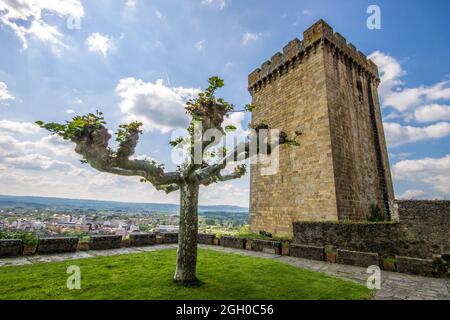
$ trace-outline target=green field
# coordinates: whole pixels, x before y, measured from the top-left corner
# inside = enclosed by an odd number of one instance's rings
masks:
[[[0,299],[79,299],[83,300],[98,299],[171,299],[175,300],[194,299],[245,299],[256,300],[279,299],[287,300],[296,299],[371,299],[372,292],[361,285],[290,266],[276,261],[233,254],[226,254],[208,250],[199,250],[198,276],[200,281],[198,285],[191,287],[182,287],[172,281],[175,266],[176,254],[175,250],[162,251],[85,259],[64,262],[17,266],[0,267]],[[81,270],[81,290],[68,290],[66,286],[68,276],[66,272],[69,265],[78,265]]]

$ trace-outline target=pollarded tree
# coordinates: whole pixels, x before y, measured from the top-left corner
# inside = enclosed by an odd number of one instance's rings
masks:
[[[138,122],[121,125],[116,133],[117,150],[113,151],[109,146],[110,135],[101,112],[75,117],[64,124],[36,122],[40,127],[75,143],[75,151],[83,157],[83,162],[100,171],[125,176],[139,176],[142,182],[149,182],[157,189],[169,193],[180,190],[180,209],[179,242],[177,254],[177,264],[174,280],[183,284],[189,284],[196,281],[198,217],[198,205],[199,187],[242,177],[246,172],[246,165],[237,165],[232,173],[222,174],[227,164],[237,159],[242,160],[248,159],[252,152],[252,139],[248,139],[228,153],[222,147],[219,152],[213,150],[227,132],[236,129],[232,126],[223,127],[224,120],[232,112],[236,112],[233,106],[220,98],[215,99],[216,89],[223,87],[223,80],[212,76],[207,89],[198,94],[198,97],[187,102],[185,110],[192,118],[187,130],[187,137],[180,137],[169,143],[175,148],[182,146],[187,149],[185,161],[173,172],[165,172],[164,166],[153,161],[132,159],[142,130],[142,123]],[[280,144],[298,144],[289,138],[282,132],[275,141],[268,142],[268,138],[260,138],[259,132],[268,129],[268,125],[260,124],[254,128],[255,135],[253,152],[270,154],[274,148]],[[255,106],[247,105],[243,111],[252,111]]]

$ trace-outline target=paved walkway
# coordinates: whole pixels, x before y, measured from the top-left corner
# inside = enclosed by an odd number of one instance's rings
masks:
[[[377,290],[375,299],[380,300],[450,300],[450,279],[442,279],[423,277],[391,272],[382,271],[381,279],[382,281],[381,290]],[[297,267],[322,273],[330,276],[334,276],[364,284],[366,283],[367,276],[365,268],[345,265],[334,264],[285,256],[281,256],[265,253],[214,246],[198,245],[202,248],[229,253],[233,253],[275,260],[284,263]],[[23,257],[0,259],[0,267],[5,266],[28,265],[38,263],[56,262],[70,260],[134,253],[173,249],[177,248],[176,244],[165,244],[146,247],[123,248],[110,250],[98,251],[91,251],[62,254],[48,255],[43,256],[39,255]]]

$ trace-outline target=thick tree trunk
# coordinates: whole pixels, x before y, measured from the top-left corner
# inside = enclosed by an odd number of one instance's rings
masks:
[[[176,273],[174,277],[174,281],[184,284],[196,283],[197,244],[198,230],[198,201],[199,187],[198,183],[189,183],[181,185],[180,192],[181,199],[180,204],[179,244],[178,244]]]

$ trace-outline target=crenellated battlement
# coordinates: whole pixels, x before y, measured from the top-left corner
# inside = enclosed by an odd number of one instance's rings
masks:
[[[308,57],[312,53],[316,53],[318,46],[323,46],[335,53],[335,56],[342,59],[350,66],[356,69],[361,73],[372,79],[379,84],[379,77],[378,68],[374,62],[368,58],[352,44],[347,42],[346,38],[332,29],[322,18],[303,33],[303,42],[296,38],[288,43],[283,49],[283,53],[279,52],[273,55],[271,59],[263,63],[260,68],[256,69],[249,75],[248,80],[249,89],[250,93],[257,91],[262,87],[280,77]]]

